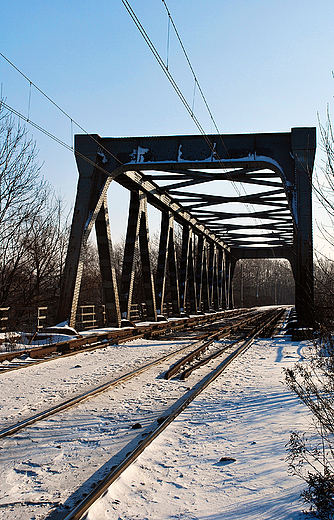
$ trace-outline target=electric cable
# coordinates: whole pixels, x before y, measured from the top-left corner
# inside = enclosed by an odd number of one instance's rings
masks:
[[[166,0],[162,0],[163,3],[167,12],[168,17],[172,25],[180,45],[189,67],[192,74],[195,82],[194,86],[193,103],[193,109],[194,105],[195,90],[196,86],[197,86],[212,122],[221,141],[225,149],[227,155],[229,159],[231,159],[229,153],[225,144],[213,115],[203,91],[195,73],[195,72],[180,36],[170,12],[167,5]],[[227,175],[235,190],[242,199],[242,195],[236,183],[229,174],[227,170]],[[248,205],[245,201],[244,204],[249,213],[251,213],[250,208],[252,209],[253,213],[255,213],[255,209],[252,204]],[[242,182],[240,182],[242,188],[245,195],[248,196],[244,186]],[[255,222],[257,222],[257,218],[253,217]],[[262,224],[262,220],[260,218],[259,222]]]
[[[84,134],[89,135],[91,139],[95,142],[102,148],[101,144],[67,113],[40,88],[33,82],[11,61],[2,53],[0,51],[0,56],[4,58],[25,80],[29,82],[30,86],[29,98],[28,107],[28,119],[24,116],[10,107],[5,107],[22,119],[26,119],[26,122],[30,123],[29,114],[30,109],[31,93],[31,85],[41,94],[53,105],[64,115],[70,120],[72,126],[74,123]],[[68,149],[73,152],[74,150],[73,146],[68,145],[35,123],[31,125],[53,139],[60,144]],[[118,158],[111,154],[108,150],[104,149],[110,155],[122,165],[123,164]],[[1,103],[6,106],[4,102]]]
[[[176,92],[186,109],[194,121],[208,145],[212,153],[225,171],[226,168],[224,166],[223,161],[219,156],[208,136],[186,100],[169,70],[164,63],[161,57],[147,33],[133,10],[128,0],[121,0],[154,56]],[[184,46],[177,30],[166,3],[165,0],[162,0],[166,9],[181,46],[193,75],[196,83],[198,86],[218,134],[229,157],[228,152],[221,136],[203,92],[200,86]],[[242,202],[243,196],[233,180],[230,179]],[[247,203],[243,202],[250,215],[252,212],[251,212]],[[280,236],[277,240],[281,241]],[[245,188],[242,186],[245,193]],[[274,254],[272,246],[271,248]],[[255,212],[254,207],[253,212]]]
[[[176,82],[168,70],[168,63],[165,65],[159,54],[127,0],[122,1],[136,25],[171,84],[206,141],[211,151],[220,163],[223,169],[225,169],[221,159],[199,121],[195,115],[193,110],[186,100]],[[116,157],[111,154],[109,150],[105,149],[101,144],[68,114],[32,81],[12,62],[0,51],[0,55],[21,75],[29,82],[29,92],[28,117],[24,116],[8,105],[2,103],[6,108],[19,117],[29,123],[37,129],[63,146],[73,152],[73,146],[69,146],[63,141],[34,122],[30,120],[31,86],[34,86],[41,94],[70,120],[71,124],[71,134],[72,132],[72,125],[74,124],[94,141],[104,150],[121,164],[123,163]],[[197,85],[212,121],[229,157],[229,155],[218,128],[190,61],[165,1],[166,0],[162,0],[169,16],[169,20],[173,27],[177,36],[191,71],[195,79],[194,92]],[[231,181],[242,202],[243,197],[232,177]],[[247,210],[251,214],[247,203],[244,202]],[[168,49],[169,47],[169,33],[168,35]],[[103,171],[104,169],[100,167],[98,168]],[[244,193],[247,195],[243,186]]]

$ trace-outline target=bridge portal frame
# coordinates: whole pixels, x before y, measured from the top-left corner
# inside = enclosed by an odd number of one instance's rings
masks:
[[[84,248],[92,229],[95,224],[107,321],[108,326],[120,326],[122,318],[128,317],[134,272],[133,265],[134,252],[139,242],[144,278],[145,295],[148,308],[148,319],[155,320],[162,309],[167,260],[171,275],[172,303],[175,316],[184,310],[185,294],[189,291],[191,312],[206,311],[212,308],[230,308],[232,300],[232,280],[236,260],[243,258],[286,258],[290,262],[295,280],[295,303],[300,326],[314,326],[313,277],[312,200],[312,175],[316,145],[316,128],[293,128],[289,133],[248,134],[199,136],[139,137],[131,138],[102,138],[97,135],[75,135],[75,152],[79,175],[77,194],[60,294],[57,322],[67,321],[74,326],[81,280]],[[281,178],[292,223],[293,240],[285,239],[282,230],[283,213],[276,209],[280,225],[271,222],[269,227],[279,238],[268,247],[258,248],[225,242],[217,231],[218,227],[210,224],[212,216],[205,223],[205,210],[201,220],[180,203],[173,195],[178,193],[173,184],[168,189],[160,187],[141,171],[170,172],[175,176],[187,172],[223,169],[237,168],[228,178],[238,181],[254,182],[254,170],[268,169]],[[113,264],[110,228],[107,205],[107,190],[113,180],[132,191],[120,294],[119,296]],[[162,221],[157,284],[158,291],[154,290],[149,253],[149,240],[146,204],[151,203],[162,212]],[[179,276],[176,271],[173,220],[183,225],[182,255]],[[198,250],[196,267],[193,256],[193,235],[198,235]],[[203,195],[204,205],[216,202],[227,197],[216,196],[213,202]],[[280,205],[268,194],[266,203],[274,206]],[[260,196],[243,199],[262,203]],[[231,237],[236,226],[230,225]],[[188,180],[184,185],[192,184]]]

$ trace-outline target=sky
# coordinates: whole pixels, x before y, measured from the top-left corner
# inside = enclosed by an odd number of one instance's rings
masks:
[[[70,117],[65,116],[45,98],[0,55],[0,79],[2,94],[7,104],[29,118],[71,146],[74,133],[82,133],[71,120],[75,121],[88,132],[110,137],[152,135],[198,134],[198,130],[159,66],[121,1],[29,1],[13,0],[2,6],[0,20],[0,51]],[[334,19],[334,4],[332,0],[311,1],[289,0],[212,0],[208,3],[201,0],[168,0],[167,4],[218,127],[221,133],[287,132],[293,127],[318,126],[318,116],[325,123],[327,103],[331,108],[334,91],[333,69]],[[162,0],[131,0],[130,4],[164,61],[168,60],[169,69],[206,132],[213,133],[214,128],[197,90],[194,98],[194,81],[172,28],[168,31],[168,17]],[[36,141],[43,175],[63,198],[69,211],[74,204],[78,174],[73,154],[31,126],[29,130]],[[116,185],[108,190],[112,232],[115,240],[125,234],[128,193]],[[315,243],[322,250],[327,247],[318,240],[317,222],[314,223]],[[321,223],[326,217],[315,204],[315,219]],[[316,162],[319,169],[324,157],[318,152]]]

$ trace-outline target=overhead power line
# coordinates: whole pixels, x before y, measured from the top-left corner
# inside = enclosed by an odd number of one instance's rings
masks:
[[[208,145],[211,152],[215,154],[223,169],[224,167],[222,160],[217,153],[214,145],[210,140],[207,134],[181,91],[173,77],[147,33],[127,0],[121,0],[147,44],[157,61],[163,71],[176,92],[178,96],[198,128]],[[178,33],[177,35],[187,59],[188,63],[191,68],[192,72],[199,87],[200,92],[203,94],[196,77],[194,71]],[[166,8],[174,29],[177,30],[165,2],[164,3]],[[205,102],[210,114],[212,115],[210,110],[206,101]],[[219,134],[219,131],[215,123],[215,125]],[[226,150],[225,144],[224,146]]]
[[[220,158],[212,142],[194,113],[193,108],[191,108],[170,72],[168,64],[166,66],[160,55],[128,1],[129,0],[121,0],[154,56],[166,76],[176,92],[178,96],[198,128],[208,145],[212,153],[214,153],[223,170],[226,170],[223,160]],[[230,157],[227,149],[206,99],[199,83],[193,67],[184,46],[180,36],[167,5],[166,1],[162,0],[163,3],[167,12],[168,17],[172,25],[188,64],[194,78],[195,82],[201,95],[218,135],[230,160]],[[242,200],[243,196],[235,181],[230,176],[230,180],[235,190],[241,199]],[[255,212],[255,208],[251,205],[252,209],[250,209],[249,205],[245,200],[243,202],[249,214],[250,213]],[[245,195],[248,195],[242,183],[240,183]],[[255,223],[258,220],[254,218]]]
[[[127,10],[138,29],[149,47],[154,56],[176,92],[178,96],[198,128],[201,133],[206,139],[209,145],[211,150],[213,151],[213,146],[207,137],[206,133],[203,128],[201,124],[193,112],[191,108],[170,72],[160,55],[138,18],[127,0],[121,0]]]
[[[38,130],[65,148],[72,152],[74,151],[72,147],[50,132],[22,114],[9,105],[2,101],[1,100],[0,105],[6,109]],[[75,150],[75,155],[81,158],[95,167],[109,176],[109,172],[102,167],[79,152]],[[86,134],[89,135],[95,142],[95,140],[90,134]],[[100,148],[104,148],[100,145],[99,143]],[[105,149],[109,154],[111,153]]]
[[[224,170],[226,169],[213,144],[203,128],[200,122],[194,113],[194,106],[190,106],[169,70],[168,61],[166,66],[160,55],[127,0],[121,0],[134,22],[169,81],[208,145],[211,151]],[[69,150],[74,152],[73,146],[70,146],[59,138],[54,135],[37,124],[30,119],[31,91],[32,85],[41,94],[65,116],[71,121],[71,130],[73,123],[94,141],[105,151],[113,157],[121,164],[123,164],[118,158],[114,156],[78,123],[40,88],[33,82],[15,65],[0,51],[0,54],[29,84],[28,116],[26,117],[8,105],[1,103],[10,111],[37,129]],[[168,15],[169,21],[172,25],[195,81],[194,88],[194,94],[197,87],[210,116],[211,120],[224,147],[228,157],[229,157],[228,151],[223,140],[208,104],[186,51],[180,36],[167,5],[166,1],[162,0]],[[234,180],[230,178],[231,183],[242,201],[243,196]],[[252,213],[246,201],[243,202],[249,213]],[[169,52],[169,34],[168,37],[168,46],[167,55]],[[243,190],[246,193],[245,189],[241,182]],[[100,170],[105,171],[101,166]],[[81,157],[86,160],[87,158]]]
[[[227,149],[218,127],[208,103],[200,84],[198,80],[191,62],[176,26],[167,5],[166,0],[162,0],[163,3],[167,12],[168,17],[172,25],[180,45],[184,55],[194,79],[194,97],[195,95],[195,90],[196,86],[197,86],[209,115],[215,129],[223,145],[228,157],[230,158],[229,153]],[[238,186],[232,178],[229,179],[238,195],[242,196],[238,187]],[[242,183],[240,183],[245,195],[248,195]],[[249,212],[248,204],[245,204],[245,205]],[[255,208],[251,205],[254,212]]]
[[[0,51],[0,56],[4,58],[7,63],[11,65],[29,84],[28,118],[22,115],[22,114],[3,102],[1,104],[13,113],[20,118],[25,120],[28,123],[69,150],[73,152],[74,150],[73,146],[70,146],[60,139],[37,124],[31,121],[29,117],[30,113],[31,97],[31,85],[66,117],[70,120],[71,124],[71,129],[73,124],[74,124],[85,134],[90,136],[92,140],[99,144],[99,145],[103,150],[103,146],[95,140],[95,138],[90,134],[78,123],[65,111],[51,98],[29,78],[11,61],[2,53]],[[123,163],[109,152],[108,150],[104,149],[106,151],[115,159],[122,165]],[[2,95],[1,98],[2,101]]]
[[[195,84],[198,89],[209,114],[212,122],[218,134],[220,134],[219,130],[212,113],[209,106],[202,89],[197,78],[194,70],[183,43],[180,36],[165,0],[162,0],[168,15],[168,17],[172,25],[185,57],[194,78]]]

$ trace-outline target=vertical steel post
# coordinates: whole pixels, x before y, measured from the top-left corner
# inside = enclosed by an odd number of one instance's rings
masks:
[[[153,278],[150,265],[150,250],[148,230],[146,194],[139,192],[131,192],[129,211],[128,224],[126,239],[123,262],[120,302],[121,304],[121,314],[123,319],[129,319],[132,301],[135,276],[135,259],[139,257],[139,241],[140,243],[140,254],[141,258],[145,297],[147,309],[147,318],[156,322],[156,312],[155,297],[153,287]]]
[[[111,236],[107,202],[106,196],[97,217],[95,224],[100,267],[102,280],[103,299],[105,307],[106,326],[114,326],[119,327],[121,323],[121,318],[118,292],[115,269],[113,260]]]
[[[218,266],[219,258],[219,253],[218,249],[214,243],[214,253],[213,274],[213,284],[212,295],[213,309],[215,310],[219,310],[220,306],[219,301],[219,264]]]
[[[196,290],[197,308],[200,313],[202,310],[202,287],[203,271],[204,249],[204,238],[201,233],[198,237],[197,248],[196,271]]]
[[[189,301],[190,307],[190,313],[195,314],[197,313],[198,309],[196,302],[196,282],[194,262],[194,246],[193,233],[191,233],[190,241],[189,246],[188,272]]]
[[[314,327],[314,298],[313,275],[313,245],[312,222],[312,178],[313,162],[315,146],[315,135],[311,135],[308,129],[293,128],[291,132],[291,143],[292,151],[295,161],[295,192],[297,211],[297,231],[295,235],[295,251],[296,255],[295,270],[295,284],[296,290],[295,299],[299,327]]]
[[[190,313],[197,313],[196,298],[196,289],[193,254],[193,233],[191,227],[185,224],[183,227],[182,244],[182,250],[180,268],[180,307],[181,313],[186,311],[187,300],[189,303],[190,309]]]
[[[147,197],[144,193],[140,192],[141,211],[139,235],[140,253],[141,258],[144,287],[145,300],[147,312],[147,319],[151,321],[157,321],[157,315],[153,275],[151,267],[151,256],[148,225],[147,204]]]
[[[207,242],[205,237],[204,236],[203,255],[203,259],[202,282],[202,299],[203,311],[207,313],[210,309],[209,295],[208,272],[208,259]]]
[[[189,225],[183,225],[182,232],[182,246],[181,253],[180,268],[179,272],[180,274],[179,279],[180,301],[180,312],[183,313],[185,312],[188,284],[188,271],[189,255],[189,251],[191,239],[191,235],[192,231]]]
[[[81,283],[84,253],[84,249],[90,233],[102,205],[111,181],[109,177],[96,168],[93,161],[87,162],[77,157],[79,172],[76,201],[74,209],[68,249],[64,270],[62,277],[61,288],[56,323],[66,321],[74,328],[76,319],[76,313]],[[99,161],[95,150],[95,162],[98,163]]]
[[[171,212],[162,212],[161,228],[159,250],[157,275],[156,286],[156,293],[158,314],[162,313],[165,300],[165,293],[167,270],[167,263],[168,261],[172,309],[173,316],[179,316],[180,312],[180,298],[178,278],[176,253],[174,239],[174,218]]]
[[[180,316],[180,301],[179,288],[178,277],[177,262],[175,245],[174,234],[174,218],[172,214],[170,214],[169,219],[169,230],[168,253],[168,259],[170,279],[170,285],[172,304],[172,310],[173,316]]]
[[[159,249],[157,270],[156,283],[156,291],[157,313],[159,315],[163,313],[163,309],[165,293],[165,289],[167,268],[168,247],[169,237],[169,213],[162,210],[161,215],[161,223],[160,236]]]
[[[138,254],[138,241],[140,222],[140,207],[139,194],[135,192],[131,192],[129,208],[127,232],[124,251],[122,272],[120,297],[121,313],[122,319],[130,319],[130,314],[135,273],[135,258]]]
[[[235,268],[236,260],[231,254],[226,254],[225,252],[226,264],[226,288],[227,304],[226,308],[229,309],[233,308],[233,295],[232,286],[233,276]]]
[[[220,248],[219,247],[218,254],[218,283],[219,305],[219,309],[226,309],[226,273],[225,256],[225,252]]]
[[[210,242],[209,244],[208,251],[208,305],[209,309],[211,309],[213,304],[213,295],[214,273],[214,261],[215,249],[214,244]]]

